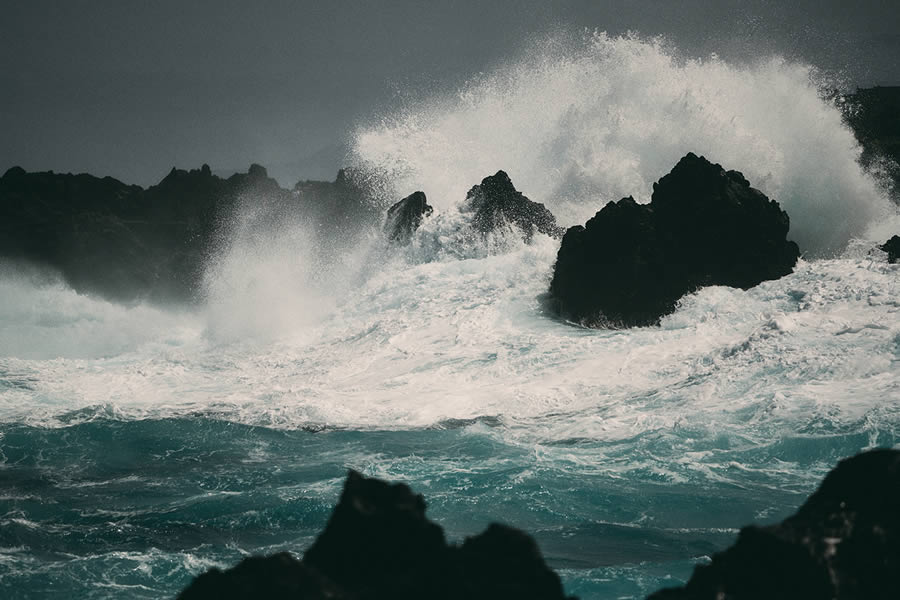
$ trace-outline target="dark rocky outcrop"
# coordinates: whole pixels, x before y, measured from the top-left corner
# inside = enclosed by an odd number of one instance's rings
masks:
[[[884,252],[888,253],[888,261],[892,264],[900,261],[900,236],[894,235],[889,240],[879,247]]]
[[[697,567],[685,587],[657,592],[649,600],[753,600],[764,598],[775,600],[844,600],[855,599],[884,600],[900,598],[900,451],[883,449],[867,452],[841,462],[825,479],[819,488],[793,516],[774,526],[743,528],[733,547],[713,556],[710,564]]]
[[[145,190],[108,177],[100,178],[85,174],[29,173],[15,166],[0,178],[0,258],[21,260],[57,269],[76,291],[100,294],[113,300],[132,301],[140,299],[187,301],[195,299],[208,255],[216,250],[218,238],[227,234],[227,222],[241,202],[266,207],[271,222],[293,210],[323,234],[347,242],[364,227],[376,224],[381,210],[368,197],[364,181],[341,171],[335,182],[302,182],[292,190],[282,189],[261,165],[253,164],[246,173],[235,174],[225,179],[214,175],[208,166],[188,171],[173,168],[160,183]]]
[[[670,172],[655,184],[651,202],[646,205],[638,204],[631,198],[609,203],[583,226],[572,227],[565,234],[559,251],[549,294],[549,307],[565,318],[594,326],[636,326],[657,324],[661,317],[673,311],[682,296],[703,286],[722,285],[747,289],[765,280],[776,279],[791,272],[799,255],[798,245],[785,239],[789,229],[788,215],[773,201],[751,186],[742,175],[689,153]]]
[[[388,240],[394,243],[407,244],[421,224],[424,218],[432,214],[433,209],[427,202],[425,192],[417,191],[392,205],[388,210],[384,227],[384,233]]]
[[[560,578],[546,566],[534,541],[525,533],[500,525],[491,525],[486,532],[468,539],[460,547],[447,544],[441,527],[425,518],[425,501],[403,484],[390,484],[350,472],[341,497],[326,527],[301,562],[284,553],[264,558],[249,558],[224,573],[215,569],[200,576],[178,596],[180,600],[274,598],[314,599],[325,598],[416,600],[426,598],[434,600],[564,599]]]
[[[856,93],[839,96],[846,120],[864,149],[860,160],[863,166],[871,167],[883,159],[887,159],[887,163],[882,166],[891,180],[895,200],[900,200],[900,86],[880,86],[880,87],[857,89]]]
[[[495,175],[484,178],[480,184],[474,186],[470,189],[462,206],[462,212],[471,214],[471,225],[476,231],[485,234],[505,225],[511,225],[521,230],[524,240],[529,241],[535,231],[549,236],[560,237],[564,230],[557,225],[555,217],[543,204],[531,201],[520,192],[516,190],[509,177],[504,171],[498,171]]]

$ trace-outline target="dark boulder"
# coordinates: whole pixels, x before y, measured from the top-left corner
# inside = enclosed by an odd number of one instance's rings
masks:
[[[892,264],[900,261],[900,236],[894,235],[889,240],[879,247],[882,250],[888,254],[888,261]]]
[[[417,191],[392,205],[388,210],[384,228],[384,232],[389,241],[401,244],[407,244],[421,224],[424,218],[432,214],[433,208],[428,204],[424,192]]]
[[[475,185],[470,189],[462,206],[462,212],[471,214],[471,225],[478,232],[486,234],[506,225],[511,225],[521,230],[524,239],[529,242],[535,231],[554,237],[560,237],[564,230],[557,225],[555,217],[543,204],[531,201],[520,192],[516,190],[507,174],[501,170],[494,175],[484,178],[480,185]]]
[[[209,598],[292,598],[296,599],[349,598],[364,600],[452,600],[463,598],[478,600],[561,600],[565,598],[559,577],[547,567],[534,541],[526,533],[500,525],[491,525],[486,532],[467,539],[461,547],[447,544],[441,527],[426,518],[424,499],[402,484],[391,484],[350,471],[338,504],[325,528],[301,562],[286,554],[246,559],[237,566],[223,573],[215,569],[200,576],[178,597],[182,600],[199,600]]]
[[[742,175],[690,153],[679,161],[673,170],[655,184],[651,202],[646,205],[638,204],[631,198],[609,203],[583,226],[570,227],[563,237],[550,287],[550,308],[565,318],[588,325],[621,327],[658,324],[661,317],[673,311],[681,296],[705,286],[722,285],[747,289],[765,280],[776,279],[791,272],[799,255],[797,244],[786,240],[789,227],[788,215],[773,201],[751,186]]]
[[[794,515],[779,524],[766,527],[749,526],[743,529],[733,547],[713,556],[710,564],[697,567],[688,583],[682,588],[663,590],[652,595],[649,600],[747,600],[765,598],[776,600],[845,600],[863,598],[875,600],[900,598],[900,461],[900,451],[883,449],[864,453],[840,462],[828,475],[819,488]]]

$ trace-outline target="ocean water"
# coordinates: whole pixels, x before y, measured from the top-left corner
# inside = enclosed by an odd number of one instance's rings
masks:
[[[819,98],[821,76],[811,67],[771,57],[743,65],[683,59],[662,41],[595,35],[579,40],[551,38],[453,95],[417,102],[357,131],[353,161],[384,174],[389,197],[424,188],[436,210],[407,249],[386,248],[375,230],[325,264],[310,251],[330,242],[288,220],[260,235],[239,227],[210,262],[199,307],[124,306],[77,294],[52,276],[17,265],[0,265],[0,598],[167,598],[210,566],[228,567],[249,554],[289,550],[301,555],[325,524],[348,469],[408,483],[428,500],[428,513],[457,542],[498,520],[530,531],[570,592],[586,599],[637,598],[686,580],[694,567],[730,544],[743,524],[777,522],[794,511],[838,460],[870,447],[900,447],[900,268],[870,249],[900,222],[874,177],[857,167],[858,148],[835,108]],[[549,283],[559,242],[538,235],[530,246],[504,231],[479,244],[459,236],[456,206],[468,187],[502,167],[527,196],[545,203],[566,226],[582,221],[609,200],[630,194],[646,202],[653,182],[689,150],[736,169],[786,208],[804,255],[793,274],[746,291],[713,286],[691,295],[658,327],[614,331],[581,329],[546,315],[540,300]]]

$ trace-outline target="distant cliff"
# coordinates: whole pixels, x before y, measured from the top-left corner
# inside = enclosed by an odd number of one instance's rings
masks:
[[[99,178],[88,174],[28,173],[19,167],[10,168],[0,179],[0,258],[22,260],[56,269],[75,290],[99,294],[115,300],[191,301],[197,297],[205,260],[240,203],[266,206],[273,212],[294,210],[319,231],[336,233],[345,237],[367,222],[378,223],[380,212],[357,179],[342,170],[334,182],[301,182],[291,190],[282,189],[260,165],[252,165],[247,172],[220,179],[206,166],[190,171],[174,169],[158,184],[145,189],[109,177]]]

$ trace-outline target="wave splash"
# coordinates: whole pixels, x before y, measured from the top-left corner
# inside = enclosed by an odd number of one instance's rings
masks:
[[[354,158],[372,170],[390,174],[399,197],[420,188],[438,209],[449,210],[473,183],[501,168],[508,171],[516,186],[532,199],[547,204],[563,225],[582,223],[608,201],[632,195],[640,202],[649,202],[653,182],[666,173],[688,150],[705,156],[727,168],[741,170],[752,184],[780,203],[792,218],[792,237],[808,256],[834,255],[852,238],[865,236],[870,223],[896,211],[875,179],[857,163],[861,150],[837,107],[822,97],[823,77],[811,66],[773,56],[738,66],[715,57],[685,60],[663,40],[595,33],[575,42],[566,36],[549,37],[515,62],[471,81],[453,97],[430,99],[356,132]]]

